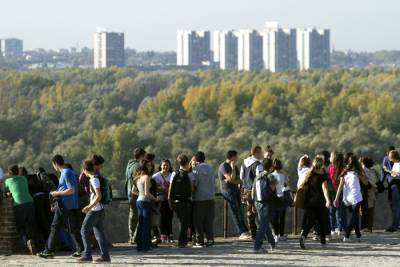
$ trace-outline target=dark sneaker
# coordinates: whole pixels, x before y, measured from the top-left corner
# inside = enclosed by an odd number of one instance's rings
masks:
[[[300,246],[302,249],[306,249],[305,244],[305,237],[303,236],[302,235],[299,239]]]
[[[386,232],[395,232],[398,230],[395,228],[389,228],[384,231]]]
[[[213,240],[209,240],[208,242],[207,240],[206,246],[209,247],[214,246],[215,245],[215,241]]]
[[[32,239],[29,239],[27,242],[27,247],[31,254],[31,255],[35,255],[37,253],[36,250],[34,242]]]
[[[93,259],[93,263],[109,263],[112,261],[110,260],[112,259],[103,257],[100,257]]]
[[[179,248],[184,248],[188,245],[186,244],[184,244],[180,243],[178,245]]]
[[[49,258],[53,258],[54,257],[54,253],[44,251],[39,253],[36,255],[42,258],[47,258],[45,259]]]
[[[77,258],[82,256],[82,253],[79,251],[74,252],[71,256],[72,257],[73,257]]]
[[[76,260],[79,262],[83,262],[81,263],[86,262],[92,262],[93,261],[92,257],[81,256],[83,257],[80,257]]]

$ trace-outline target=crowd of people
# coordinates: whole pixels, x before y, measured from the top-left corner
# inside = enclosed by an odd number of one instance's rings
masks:
[[[195,248],[214,246],[215,191],[216,176],[219,182],[221,194],[227,203],[240,240],[253,241],[255,253],[265,253],[287,239],[285,228],[286,209],[294,206],[304,210],[299,246],[306,250],[306,238],[313,229],[315,240],[319,240],[323,246],[332,238],[341,237],[343,242],[350,242],[353,229],[356,236],[356,241],[360,241],[362,232],[372,232],[374,225],[374,209],[378,193],[383,193],[386,181],[392,214],[392,223],[385,231],[392,232],[398,231],[400,219],[400,154],[394,147],[389,147],[382,163],[380,175],[374,168],[374,161],[369,157],[358,157],[352,153],[346,153],[322,151],[312,158],[306,154],[299,158],[297,188],[289,188],[297,181],[290,181],[281,160],[274,157],[274,152],[269,145],[263,150],[261,146],[253,146],[248,157],[239,165],[239,153],[233,150],[227,151],[225,159],[216,170],[206,162],[206,155],[200,151],[191,156],[180,154],[176,160],[179,166],[175,171],[170,159],[162,159],[157,165],[155,161],[156,155],[147,152],[142,148],[134,149],[132,159],[128,162],[125,173],[125,189],[129,204],[129,243],[136,246],[137,251],[144,253],[155,248],[161,243],[175,243],[176,238],[179,249],[190,245]],[[42,249],[37,255],[44,258],[52,258],[57,248],[74,249],[72,256],[80,262],[111,262],[109,249],[111,245],[106,236],[103,225],[106,218],[106,209],[112,198],[111,187],[101,172],[104,161],[103,156],[95,155],[82,163],[80,176],[76,175],[71,165],[64,162],[63,156],[56,155],[51,160],[54,170],[60,173],[60,178],[41,168],[31,176],[24,167],[10,166],[5,174],[0,167],[0,187],[6,195],[12,197],[15,213],[16,227],[24,244],[32,254]],[[101,252],[101,257],[92,258],[93,236]],[[179,233],[177,237],[173,237],[173,218],[175,213],[179,223]]]

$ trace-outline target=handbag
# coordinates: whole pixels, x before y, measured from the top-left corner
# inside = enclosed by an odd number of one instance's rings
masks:
[[[299,188],[297,191],[293,201],[293,205],[295,208],[304,209],[305,207],[306,188],[307,187],[301,187],[303,188]]]

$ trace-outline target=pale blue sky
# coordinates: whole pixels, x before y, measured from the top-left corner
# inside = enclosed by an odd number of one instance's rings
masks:
[[[125,32],[126,46],[140,50],[157,50],[161,51],[176,50],[176,29],[230,29],[249,28],[262,29],[266,20],[279,21],[283,27],[307,27],[330,28],[332,32],[332,43],[336,49],[344,50],[371,51],[386,49],[400,49],[400,33],[399,26],[400,0],[232,0],[0,0],[0,38],[17,37],[24,39],[25,49],[42,48],[56,49],[74,46],[79,42],[80,47],[85,46],[92,47],[92,36],[98,26]]]

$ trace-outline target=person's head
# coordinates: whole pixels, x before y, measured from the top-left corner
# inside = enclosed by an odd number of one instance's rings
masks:
[[[263,167],[265,171],[269,172],[273,171],[273,160],[269,158],[265,158],[267,159],[264,159],[263,163]]]
[[[148,154],[145,154],[144,159],[145,160],[149,162],[153,162],[155,158],[155,154],[150,153],[146,153]]]
[[[386,154],[389,155],[389,152],[395,150],[395,147],[392,145],[390,146],[386,149]]]
[[[205,161],[205,156],[204,152],[200,151],[198,151],[194,156],[196,162],[200,163],[204,163]]]
[[[41,173],[45,173],[46,172],[44,168],[42,167],[40,167],[36,170]]]
[[[95,173],[95,166],[93,160],[93,159],[91,160],[84,160],[82,163],[82,169],[84,173],[87,177],[92,177]]]
[[[173,171],[171,162],[167,159],[163,159],[161,162],[159,170],[160,171],[163,173],[172,173]]]
[[[26,168],[24,167],[19,167],[19,170],[18,175],[21,176],[27,176],[28,174],[28,172]]]
[[[274,171],[277,171],[278,172],[282,170],[283,166],[282,167],[282,162],[278,159],[274,159],[273,162],[273,167]]]
[[[180,167],[185,168],[189,168],[189,160],[188,156],[184,154],[180,154],[179,156],[178,154],[177,161],[180,166]]]
[[[360,173],[361,171],[361,166],[356,156],[352,155],[354,156],[349,157],[348,162],[346,166],[346,170],[349,171],[354,171]]]
[[[140,159],[138,166],[136,170],[135,178],[139,178],[144,175],[150,175],[151,173],[152,163],[148,161],[143,159],[141,161]]]
[[[264,158],[267,159],[272,159],[274,152],[271,146],[269,145],[267,145],[265,149]]]
[[[189,167],[192,169],[196,167],[198,164],[198,162],[197,162],[195,157],[193,156],[190,161],[189,163]]]
[[[51,162],[53,167],[56,171],[60,171],[64,168],[65,164],[64,159],[61,155],[56,155],[52,158]]]
[[[238,152],[234,150],[229,150],[226,155],[226,159],[229,161],[237,163],[235,162],[237,162],[239,158],[238,156]]]
[[[261,146],[257,145],[255,147],[254,145],[251,149],[251,151],[250,151],[252,156],[258,159],[262,159],[263,157],[262,150]]]
[[[17,165],[13,165],[9,167],[7,173],[8,171],[8,175],[13,176],[15,176],[19,174],[19,167]]]
[[[321,155],[317,155],[314,159],[312,163],[312,165],[310,169],[307,173],[300,187],[302,187],[306,184],[307,184],[311,176],[316,173],[320,173],[324,170],[325,166],[325,160],[323,156]]]
[[[350,152],[347,152],[344,156],[344,164],[347,165],[349,161],[349,160],[353,155],[354,157],[354,153]]]
[[[396,162],[400,162],[400,156],[398,151],[396,150],[391,150],[388,155],[389,160],[396,163]]]
[[[373,167],[374,163],[373,159],[369,157],[363,157],[362,160],[362,164],[364,168],[368,168],[368,169]]]
[[[94,154],[92,157],[92,161],[95,167],[95,172],[99,172],[101,169],[105,161],[103,157],[100,155]]]
[[[329,158],[332,165],[334,162],[335,162],[338,154],[336,151],[334,151],[330,153],[330,158]]]
[[[324,150],[319,153],[317,154],[323,156],[324,160],[324,164],[326,168],[328,166],[330,165],[330,161],[331,153],[328,152],[330,151]]]
[[[138,161],[143,159],[146,154],[146,151],[142,148],[135,148],[133,154],[135,160],[139,160]]]
[[[300,160],[300,164],[299,165],[300,169],[304,168],[305,167],[310,168],[312,164],[312,162],[309,156],[308,155],[304,155]]]

